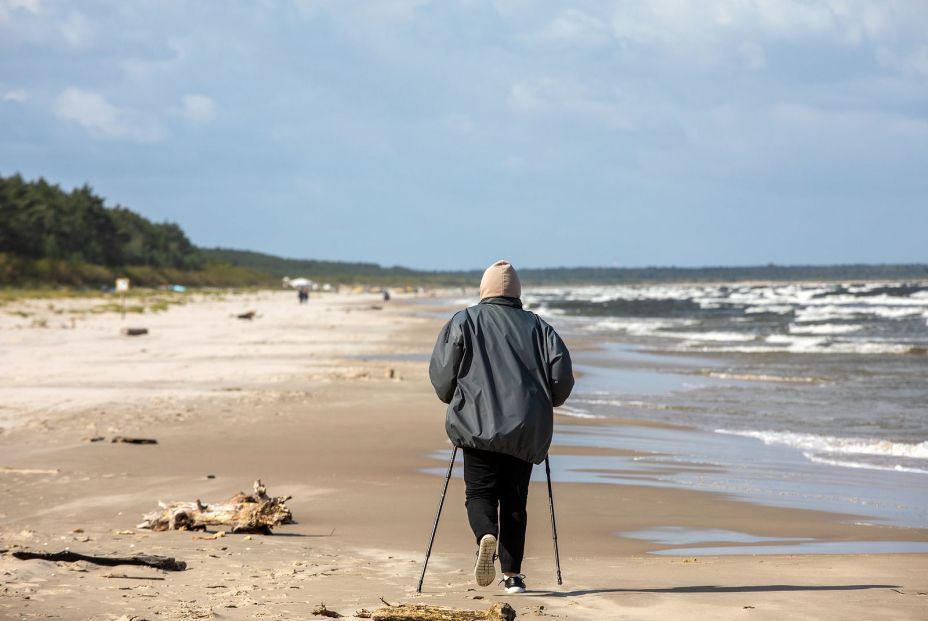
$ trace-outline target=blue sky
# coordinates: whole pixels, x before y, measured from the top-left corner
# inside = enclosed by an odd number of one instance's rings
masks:
[[[238,247],[295,257],[369,261],[426,268],[479,268],[502,256],[524,266],[589,265],[717,265],[928,261],[928,3],[921,0],[665,0],[649,2],[578,2],[447,0],[84,1],[0,0],[0,173],[44,177],[69,187],[87,182],[108,199],[156,219],[177,221],[199,245]]]

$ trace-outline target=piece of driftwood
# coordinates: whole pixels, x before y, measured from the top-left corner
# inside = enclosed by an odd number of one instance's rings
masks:
[[[315,616],[321,616],[331,618],[342,618],[343,615],[333,610],[328,609],[324,603],[320,603],[320,604],[312,609],[311,613]]]
[[[149,438],[141,438],[118,436],[112,437],[111,443],[123,443],[141,445],[151,445],[158,444],[157,439]]]
[[[254,310],[236,315],[237,319],[248,320],[253,320],[257,314]]]
[[[12,552],[11,556],[23,560],[35,559],[59,562],[72,562],[83,561],[98,565],[107,566],[130,565],[146,566],[167,571],[184,571],[187,563],[169,557],[154,555],[136,555],[129,557],[92,556],[77,553],[67,550],[52,553],[21,550]]]
[[[144,515],[143,520],[137,527],[156,531],[177,530],[205,530],[210,526],[226,526],[233,533],[253,532],[267,534],[271,534],[271,529],[282,524],[293,523],[292,515],[286,503],[291,497],[269,497],[263,484],[259,480],[254,483],[254,492],[249,495],[241,492],[220,503],[204,504],[198,499],[194,502],[159,502],[160,510]]]
[[[371,621],[513,621],[516,616],[515,610],[508,603],[498,603],[485,610],[461,610],[422,604],[400,604],[379,608],[371,613]]]
[[[145,335],[150,331],[146,328],[122,328],[121,333],[125,336],[136,336]]]

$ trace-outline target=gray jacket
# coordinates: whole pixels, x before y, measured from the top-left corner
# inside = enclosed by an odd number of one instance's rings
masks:
[[[439,334],[430,362],[429,375],[439,399],[449,404],[446,419],[446,433],[456,446],[474,448],[507,454],[537,464],[545,459],[551,442],[553,430],[553,407],[563,405],[574,385],[570,355],[564,343],[553,328],[533,313],[522,310],[522,302],[515,298],[497,297],[487,299],[454,315]]]

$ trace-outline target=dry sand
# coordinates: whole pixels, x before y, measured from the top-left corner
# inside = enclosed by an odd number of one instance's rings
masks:
[[[667,525],[728,529],[762,536],[822,538],[828,540],[928,540],[928,530],[853,525],[847,516],[746,504],[712,494],[640,486],[559,484],[555,489],[565,585],[555,585],[544,487],[533,486],[525,572],[532,593],[506,596],[496,586],[478,589],[472,580],[473,544],[463,510],[463,484],[453,479],[422,596],[414,592],[442,480],[422,470],[441,467],[450,449],[443,431],[443,406],[433,397],[422,360],[392,361],[381,356],[428,351],[441,323],[401,298],[384,305],[374,296],[324,295],[301,307],[290,292],[198,297],[164,312],[129,315],[84,313],[101,300],[25,301],[0,306],[0,539],[0,548],[65,549],[90,554],[163,554],[187,561],[189,570],[175,574],[134,567],[112,568],[0,557],[0,619],[96,619],[139,618],[306,619],[320,602],[346,616],[390,602],[419,602],[474,608],[508,600],[522,618],[593,619],[928,619],[928,554],[757,556],[678,558],[647,555],[661,546],[617,536],[620,532]],[[161,500],[219,500],[249,486],[260,477],[273,495],[288,495],[297,524],[280,528],[273,537],[232,535],[207,541],[190,532],[155,533],[133,528]],[[154,436],[158,445],[140,446],[86,441],[90,436]],[[145,326],[151,333],[137,338],[119,335],[124,326]],[[258,315],[252,322],[236,319],[235,314],[253,309]]]

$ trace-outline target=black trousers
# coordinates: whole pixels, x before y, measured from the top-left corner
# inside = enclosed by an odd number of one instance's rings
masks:
[[[533,464],[508,455],[463,447],[466,507],[470,525],[478,542],[484,535],[491,534],[498,538],[498,552],[502,572],[521,573],[527,520],[526,503]]]

